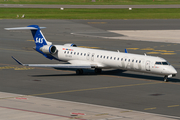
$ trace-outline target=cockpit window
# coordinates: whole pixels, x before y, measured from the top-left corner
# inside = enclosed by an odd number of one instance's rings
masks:
[[[154,64],[159,65],[171,65],[167,62],[157,62]]]
[[[157,62],[154,64],[161,65],[161,62]]]
[[[170,65],[166,62],[162,62],[163,65]]]

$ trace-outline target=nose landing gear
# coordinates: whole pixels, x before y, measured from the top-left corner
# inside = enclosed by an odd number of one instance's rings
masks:
[[[164,81],[167,82],[168,82],[168,76],[166,74],[164,77]]]
[[[167,82],[168,82],[168,78],[175,77],[177,75],[175,74],[171,74],[169,75],[165,75],[164,77],[164,81]]]

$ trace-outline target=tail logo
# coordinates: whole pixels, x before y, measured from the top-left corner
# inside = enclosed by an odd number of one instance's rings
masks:
[[[36,37],[35,42],[36,43],[41,43],[42,45],[44,38],[40,38]]]

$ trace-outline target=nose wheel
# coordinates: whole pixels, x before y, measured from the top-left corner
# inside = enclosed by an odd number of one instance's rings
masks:
[[[168,82],[168,76],[164,76],[164,81],[167,82]]]

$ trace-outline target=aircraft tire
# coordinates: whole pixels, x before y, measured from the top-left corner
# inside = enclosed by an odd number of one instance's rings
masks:
[[[82,75],[83,74],[83,70],[81,69],[77,69],[76,72],[77,75]]]
[[[100,74],[102,71],[102,69],[96,68],[95,67],[95,72],[96,74]]]
[[[82,76],[83,73],[83,69],[80,69],[80,73]]]
[[[168,76],[164,76],[164,82],[168,82]]]

